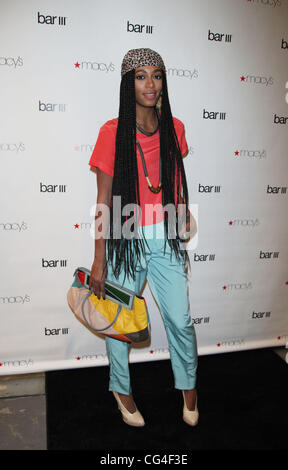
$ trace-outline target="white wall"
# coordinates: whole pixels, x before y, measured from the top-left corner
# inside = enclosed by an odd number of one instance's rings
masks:
[[[107,120],[117,116],[118,110],[121,60],[129,48],[151,47],[162,55],[168,71],[168,84],[173,114],[185,123],[189,151],[185,163],[193,212],[198,222],[198,234],[188,245],[192,269],[189,279],[191,315],[195,322],[199,355],[286,344],[288,335],[287,312],[288,297],[287,244],[288,167],[287,150],[288,138],[287,59],[288,55],[287,0],[238,1],[224,0],[167,0],[136,2],[131,0],[106,2],[93,0],[75,1],[12,0],[0,3],[0,65],[1,87],[0,143],[2,200],[0,220],[2,280],[0,298],[0,374],[7,374],[107,364],[105,341],[89,333],[74,317],[67,304],[66,296],[76,266],[91,268],[94,246],[90,233],[96,196],[96,178],[88,163],[100,126]],[[168,358],[167,342],[159,311],[146,284],[144,293],[152,320],[152,340],[148,347],[131,348],[131,361]],[[144,25],[140,34],[136,25]]]

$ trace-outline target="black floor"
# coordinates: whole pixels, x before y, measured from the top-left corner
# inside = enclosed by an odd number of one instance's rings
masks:
[[[170,360],[130,364],[132,388],[135,401],[146,422],[145,428],[132,428],[123,422],[112,393],[108,391],[109,370],[107,366],[90,368],[48,372],[46,376],[47,424],[47,450],[78,450],[125,451],[129,450],[178,451],[224,449],[274,450],[287,449],[287,439],[288,413],[287,409],[288,371],[287,364],[270,349],[262,349],[204,356],[199,356],[198,377],[198,405],[200,416],[198,427],[191,428],[182,421],[182,393],[173,387],[173,378]]]

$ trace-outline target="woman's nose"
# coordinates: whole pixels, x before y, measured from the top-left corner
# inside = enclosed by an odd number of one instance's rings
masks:
[[[146,86],[149,88],[153,87],[154,85],[154,83],[152,77],[147,76],[146,82]]]

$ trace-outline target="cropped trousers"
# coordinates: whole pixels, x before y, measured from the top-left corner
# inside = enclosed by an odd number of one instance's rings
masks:
[[[178,260],[173,252],[170,260],[171,250],[167,240],[165,255],[164,250],[165,237],[164,232],[164,221],[153,225],[142,226],[145,249],[145,253],[141,255],[141,259],[136,268],[136,280],[124,276],[124,271],[120,273],[120,277],[116,279],[113,274],[111,264],[107,264],[107,279],[115,282],[139,294],[141,293],[146,277],[152,293],[157,303],[165,326],[168,342],[170,357],[174,378],[174,388],[182,390],[189,390],[195,388],[198,359],[196,338],[194,326],[190,314],[190,309],[186,271],[184,263]],[[106,336],[106,346],[110,369],[109,391],[130,395],[131,391],[129,368],[129,353],[130,343],[123,342]]]

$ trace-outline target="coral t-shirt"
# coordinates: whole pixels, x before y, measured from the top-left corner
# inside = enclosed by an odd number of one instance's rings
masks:
[[[100,129],[97,141],[88,164],[92,167],[98,168],[113,178],[114,172],[115,148],[118,119],[116,118],[106,122]],[[150,190],[146,179],[140,154],[137,145],[137,159],[139,183],[140,202],[140,206],[142,213],[142,225],[149,225],[161,222],[164,218],[162,203],[162,188],[159,193],[154,193]],[[151,183],[155,188],[159,182],[160,144],[159,129],[154,135],[148,136],[138,131],[136,136],[144,155],[147,171]],[[188,150],[185,134],[185,129],[183,123],[178,119],[173,116],[173,120],[182,156],[185,156]]]

